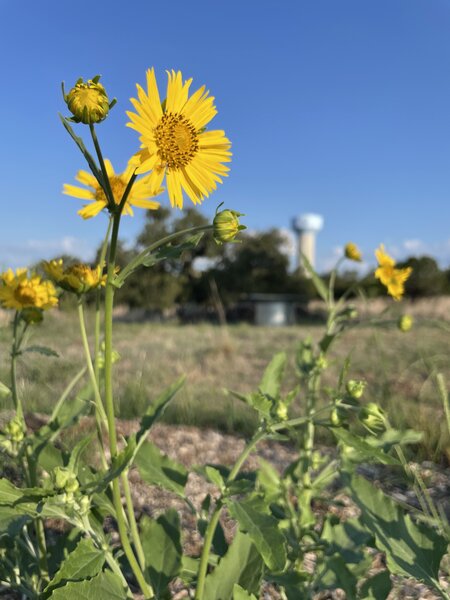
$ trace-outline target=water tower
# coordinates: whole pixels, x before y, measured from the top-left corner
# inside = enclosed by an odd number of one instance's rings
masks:
[[[308,213],[299,216],[293,219],[293,229],[298,235],[298,265],[304,275],[306,272],[302,263],[302,255],[306,256],[314,269],[315,267],[315,254],[316,234],[323,228],[323,217],[317,214]]]

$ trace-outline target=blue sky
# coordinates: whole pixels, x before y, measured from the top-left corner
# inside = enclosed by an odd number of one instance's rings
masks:
[[[219,113],[211,126],[224,129],[234,145],[230,177],[200,208],[211,217],[219,201],[246,214],[245,223],[252,230],[276,227],[289,229],[292,217],[309,211],[322,214],[326,223],[318,238],[318,267],[325,270],[341,246],[350,240],[358,243],[371,262],[374,248],[382,241],[398,259],[413,254],[432,254],[447,268],[450,263],[450,4],[449,0],[226,0],[154,2],[150,0],[78,2],[0,0],[0,51],[2,72],[0,157],[3,207],[0,223],[0,267],[19,266],[68,251],[90,259],[103,234],[106,218],[101,216],[86,222],[76,214],[82,202],[62,195],[61,190],[85,163],[58,120],[58,111],[67,114],[59,88],[63,79],[68,89],[78,77],[88,78],[99,73],[110,95],[118,97],[118,103],[98,131],[104,153],[120,172],[138,147],[137,134],[124,125],[136,82],[144,83],[146,69],[154,65],[160,86],[165,87],[165,70],[175,68],[194,79],[193,90],[204,83],[215,97]],[[144,223],[143,211],[132,218],[123,218],[122,238],[132,241]],[[89,139],[82,125],[76,130]]]

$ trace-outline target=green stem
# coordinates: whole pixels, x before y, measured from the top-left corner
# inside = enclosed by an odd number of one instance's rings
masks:
[[[80,297],[78,301],[78,311],[81,337],[87,366],[94,392],[95,404],[95,417],[98,441],[100,446],[100,452],[103,468],[107,470],[107,463],[104,450],[102,426],[106,426],[106,414],[100,394],[97,380],[92,362],[86,330],[82,297]]]
[[[18,311],[16,311],[13,323],[13,340],[11,354],[11,389],[13,402],[17,417],[23,422],[24,418],[22,403],[17,391],[17,358],[20,352],[20,343],[18,337],[18,331],[20,315]]]
[[[38,565],[41,579],[45,582],[49,582],[49,572],[47,558],[47,551],[44,526],[43,521],[39,516],[34,519],[34,525],[38,548]],[[37,466],[35,458],[32,453],[32,449],[28,446],[26,455],[28,467],[29,480],[31,487],[36,487],[38,483],[37,478]]]
[[[204,596],[204,589],[207,572],[209,557],[215,531],[219,521],[222,508],[222,503],[223,497],[221,496],[218,500],[206,530],[202,552],[199,567],[195,600],[203,600]],[[233,467],[226,481],[226,487],[235,479],[247,458],[256,446],[266,435],[266,431],[260,430],[254,436],[241,453]]]
[[[111,460],[114,460],[118,453],[116,433],[112,381],[112,340],[113,330],[112,326],[114,295],[115,288],[112,282],[115,275],[115,261],[120,221],[120,213],[114,214],[109,253],[105,299],[105,408],[107,417],[109,441]],[[152,588],[146,581],[134,553],[128,538],[128,531],[122,506],[119,482],[116,477],[112,482],[113,492],[113,500],[121,543],[132,570],[145,597],[150,598],[154,597]]]
[[[100,373],[99,358],[100,348],[101,326],[101,302],[102,288],[98,287],[96,291],[95,320],[94,354],[94,372],[98,387],[100,387]],[[110,216],[107,231],[103,242],[99,259],[99,266],[103,271],[103,266],[105,262],[109,238],[112,226],[112,216]]]
[[[121,272],[116,279],[116,283],[119,282],[123,283],[127,276],[139,266],[148,254],[149,254],[160,247],[165,245],[181,237],[197,233],[204,231],[213,230],[213,225],[207,225],[205,226],[201,226],[190,228],[185,230],[172,233],[155,242],[147,247],[134,258],[130,262]]]
[[[121,473],[121,477],[122,485],[125,497],[128,519],[132,540],[134,545],[141,569],[145,569],[145,557],[138,530],[131,493],[128,477],[128,469]]]
[[[90,124],[89,126],[92,138],[99,162],[104,182],[105,187],[104,191],[108,200],[109,206],[112,209],[115,205],[115,201],[110,182],[103,157],[98,140],[95,130],[94,125]]]

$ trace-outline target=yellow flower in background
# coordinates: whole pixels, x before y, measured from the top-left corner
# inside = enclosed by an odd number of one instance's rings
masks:
[[[346,258],[353,261],[360,262],[362,261],[362,256],[360,251],[356,244],[350,242],[345,245],[344,249],[344,253]]]
[[[137,172],[142,173],[151,171],[150,178],[151,185],[155,188],[159,188],[166,177],[168,194],[172,205],[182,208],[184,192],[194,204],[199,203],[212,192],[227,174],[229,170],[223,163],[231,161],[230,142],[222,130],[205,131],[205,127],[217,113],[214,103],[214,99],[203,86],[189,97],[189,89],[193,79],[183,82],[181,72],[169,71],[166,98],[162,104],[161,102],[153,67],[147,71],[147,91],[137,84],[138,99],[130,99],[137,113],[126,112],[131,120],[127,125],[140,133],[141,150],[136,156]]]
[[[57,305],[58,301],[55,288],[50,281],[43,280],[40,276],[33,273],[29,274],[26,268],[17,269],[15,273],[10,269],[0,275],[0,302],[4,308],[19,310],[34,308],[45,310],[49,309]]]
[[[108,96],[103,85],[99,83],[100,75],[86,82],[81,78],[77,81],[74,87],[64,97],[69,109],[74,116],[73,120],[77,122],[81,122],[85,124],[94,124],[102,121],[107,117],[110,107]]]
[[[77,213],[86,220],[95,216],[102,210],[108,207],[108,200],[102,188],[94,176],[86,171],[80,170],[74,179],[91,189],[82,188],[74,185],[64,184],[63,193],[70,196],[90,201],[90,204],[86,205]],[[158,184],[156,188],[151,181],[149,175],[135,181],[124,206],[122,214],[133,215],[133,206],[146,209],[155,210],[159,208],[160,203],[147,199],[155,196],[163,191]],[[133,164],[133,159],[129,161],[126,170],[120,174],[116,174],[110,161],[106,158],[105,165],[116,205],[120,203],[130,178],[134,172],[137,165]]]
[[[400,269],[395,268],[395,260],[385,252],[384,245],[381,245],[375,252],[376,257],[380,266],[375,271],[375,277],[380,280],[383,285],[386,286],[388,293],[396,300],[400,300],[404,293],[404,284],[409,277],[412,271],[411,267]]]
[[[43,262],[43,267],[45,271],[53,281],[63,289],[79,294],[85,293],[100,286],[104,286],[106,282],[106,275],[102,275],[102,270],[99,266],[92,268],[84,264],[76,264],[64,268],[62,259]]]

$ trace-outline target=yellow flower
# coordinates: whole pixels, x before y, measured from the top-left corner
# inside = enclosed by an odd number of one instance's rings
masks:
[[[153,68],[147,71],[147,92],[137,84],[138,99],[130,99],[137,112],[126,112],[131,120],[127,125],[140,133],[141,150],[136,156],[137,172],[143,173],[151,171],[150,178],[153,187],[158,188],[166,177],[168,193],[172,205],[182,208],[184,192],[194,204],[199,203],[212,192],[227,174],[229,170],[223,163],[231,161],[230,142],[221,130],[206,131],[205,127],[217,113],[213,99],[203,86],[189,97],[189,89],[193,79],[183,82],[181,72],[169,71],[166,98],[162,105]]]
[[[76,175],[75,179],[86,186],[91,189],[82,188],[74,185],[64,184],[63,193],[78,198],[91,201],[86,205],[77,213],[86,220],[95,216],[103,209],[108,208],[108,201],[102,188],[94,176],[84,170],[80,170]],[[123,209],[123,214],[133,215],[133,211],[132,206],[153,210],[159,209],[160,203],[147,199],[163,192],[159,185],[155,188],[148,175],[135,181]],[[115,202],[118,205],[121,201],[129,180],[135,169],[135,164],[133,164],[133,159],[129,161],[126,170],[120,174],[116,174],[110,161],[106,159],[105,165]]]
[[[34,273],[29,274],[26,268],[17,269],[15,273],[10,269],[0,275],[0,302],[4,308],[9,308],[17,310],[21,310],[31,308],[38,308],[44,310],[49,309],[57,305],[58,301],[55,288],[50,281],[46,281]]]
[[[357,262],[361,262],[362,260],[362,256],[360,251],[356,244],[350,242],[345,245],[344,251],[346,259],[352,260]]]
[[[404,285],[412,271],[411,267],[400,269],[395,269],[395,260],[386,253],[383,245],[379,245],[381,247],[374,252],[380,266],[375,270],[375,275],[387,289],[388,293],[396,300],[400,300],[404,293]]]
[[[106,275],[102,275],[102,270],[99,266],[92,268],[84,264],[77,264],[64,268],[62,259],[57,260],[47,261],[42,262],[44,270],[55,283],[65,290],[79,294],[85,293],[100,286],[104,286],[106,282]]]
[[[64,96],[69,109],[74,116],[73,120],[77,122],[81,122],[85,124],[92,124],[100,122],[107,117],[110,107],[108,96],[103,85],[98,82],[101,77],[97,76],[93,79],[85,82],[80,78],[68,94]]]

